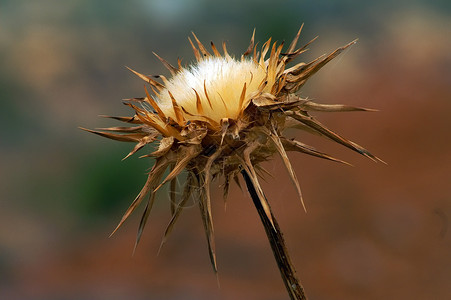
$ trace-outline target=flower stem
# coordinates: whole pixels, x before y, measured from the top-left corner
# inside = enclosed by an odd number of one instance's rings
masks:
[[[283,237],[282,233],[276,220],[270,208],[270,211],[272,220],[268,218],[262,205],[255,187],[246,171],[242,170],[242,175],[245,181],[249,193],[260,217],[269,241],[280,272],[286,288],[291,300],[305,300],[307,299],[305,295],[304,290],[298,278],[294,267],[290,259]]]

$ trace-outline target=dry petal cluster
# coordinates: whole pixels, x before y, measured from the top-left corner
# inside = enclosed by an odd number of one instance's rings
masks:
[[[302,27],[284,53],[282,44],[272,43],[270,38],[259,50],[254,44],[254,33],[248,48],[239,60],[228,55],[225,43],[221,54],[212,42],[210,52],[194,35],[194,42],[189,38],[197,62],[189,67],[183,67],[179,59],[177,68],[156,55],[173,76],[168,79],[163,76],[147,76],[131,70],[147,83],[150,91],[145,87],[145,97],[130,99],[124,103],[136,112],[133,117],[109,117],[130,124],[126,127],[114,127],[88,131],[115,140],[137,143],[127,157],[149,144],[154,143],[158,145],[153,152],[142,156],[154,158],[155,162],[142,189],[127,210],[115,231],[119,228],[141,202],[145,201],[145,208],[139,227],[136,244],[138,243],[155,199],[156,192],[167,182],[170,186],[171,210],[172,216],[163,239],[164,243],[189,198],[194,197],[200,209],[207,238],[211,262],[216,272],[210,184],[212,180],[219,177],[223,179],[224,198],[232,180],[239,184],[238,177],[242,171],[248,174],[255,186],[269,219],[271,215],[259,182],[259,177],[265,171],[260,165],[276,153],[280,155],[303,204],[301,190],[293,168],[287,155],[287,151],[294,151],[338,162],[344,162],[319,151],[294,139],[287,138],[282,134],[287,127],[304,129],[328,138],[353,150],[375,161],[379,159],[357,144],[344,138],[327,128],[309,113],[316,111],[334,112],[345,111],[366,111],[370,109],[341,105],[330,105],[315,103],[296,94],[313,74],[355,42],[350,43],[308,63],[301,62],[287,68],[289,63],[300,55],[313,40],[301,48],[296,48]],[[179,199],[176,199],[176,180],[183,170],[186,177]]]

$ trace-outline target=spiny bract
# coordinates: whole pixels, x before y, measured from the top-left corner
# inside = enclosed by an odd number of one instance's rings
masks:
[[[331,105],[319,104],[300,97],[296,93],[314,73],[356,41],[351,42],[328,55],[322,56],[308,63],[299,63],[287,68],[287,64],[301,54],[313,40],[304,46],[295,49],[302,27],[284,53],[283,44],[271,43],[271,38],[261,47],[261,54],[254,45],[254,33],[248,48],[239,60],[229,56],[224,42],[222,55],[211,42],[211,54],[193,33],[195,43],[190,40],[197,63],[185,69],[179,59],[177,68],[155,54],[173,76],[169,79],[161,76],[147,76],[131,70],[149,84],[152,94],[145,88],[146,97],[130,99],[124,103],[135,111],[134,117],[109,117],[134,125],[129,127],[117,127],[105,128],[100,131],[86,130],[111,139],[136,143],[135,147],[126,157],[131,155],[146,145],[155,142],[159,143],[156,151],[141,157],[155,157],[155,162],[141,191],[127,210],[115,231],[119,228],[145,197],[149,195],[139,227],[136,244],[138,243],[155,199],[156,191],[165,183],[170,182],[171,210],[172,216],[164,236],[162,244],[171,230],[189,198],[195,196],[200,209],[206,233],[212,267],[216,270],[210,195],[210,181],[217,177],[224,177],[224,197],[226,197],[231,180],[238,182],[239,172],[246,172],[253,182],[266,213],[272,218],[257,177],[265,170],[259,164],[279,152],[303,204],[299,184],[286,152],[295,151],[338,162],[345,163],[296,140],[283,137],[283,130],[289,127],[307,129],[343,145],[373,160],[380,160],[360,146],[340,136],[327,128],[310,115],[310,111],[367,111],[367,109],[342,105]],[[185,169],[187,176],[180,199],[175,199],[176,178]],[[170,169],[169,174],[163,179],[166,169]],[[159,77],[163,83],[154,80]]]

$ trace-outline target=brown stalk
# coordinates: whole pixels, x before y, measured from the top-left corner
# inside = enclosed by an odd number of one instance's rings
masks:
[[[303,288],[298,278],[294,267],[289,256],[287,248],[286,248],[283,236],[277,221],[274,216],[270,208],[269,208],[272,220],[268,218],[258,194],[249,174],[244,169],[241,172],[246,184],[249,193],[260,217],[270,244],[285,286],[291,300],[306,300],[307,298]],[[266,198],[264,202],[267,203]]]

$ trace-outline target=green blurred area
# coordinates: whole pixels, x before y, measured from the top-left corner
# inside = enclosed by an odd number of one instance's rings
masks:
[[[448,53],[433,69],[449,76],[451,65],[448,50],[436,50],[449,47],[450,35],[440,35],[450,23],[451,1],[388,1],[236,1],[179,0],[157,1],[134,0],[130,1],[55,1],[47,0],[33,1],[1,0],[0,5],[0,274],[0,299],[15,299],[31,297],[33,291],[18,292],[32,281],[26,274],[26,264],[35,265],[40,258],[21,260],[26,256],[33,257],[33,247],[41,248],[37,253],[45,253],[50,240],[59,249],[65,249],[61,244],[71,243],[71,236],[108,234],[145,182],[146,172],[152,165],[152,159],[138,159],[138,155],[150,152],[149,148],[121,162],[134,145],[108,141],[82,131],[78,127],[97,128],[119,123],[97,116],[102,114],[127,116],[132,113],[120,101],[125,98],[140,97],[144,94],[142,82],[125,69],[125,65],[147,74],[164,74],[168,73],[153,55],[152,50],[172,63],[181,57],[184,64],[192,63],[193,57],[187,38],[193,31],[206,45],[212,39],[217,45],[226,40],[230,52],[238,56],[246,49],[253,29],[256,28],[256,38],[260,45],[270,37],[279,41],[291,41],[301,24],[305,24],[301,39],[303,44],[319,34],[320,38],[302,60],[308,60],[359,37],[360,42],[345,59],[355,54],[359,68],[378,65],[384,55],[395,49],[389,58],[402,60],[410,55],[420,45],[428,46],[424,55]],[[106,288],[97,294],[88,291],[65,297],[65,291],[41,290],[37,299],[106,299]],[[327,94],[319,81],[307,86],[303,93],[316,97]],[[167,197],[163,191],[156,204],[157,208],[168,209]],[[404,46],[396,48],[395,43],[407,40]],[[137,292],[135,300],[147,298]],[[149,299],[170,299],[162,295]],[[189,299],[174,295],[172,299]],[[446,80],[442,77],[434,81]]]

